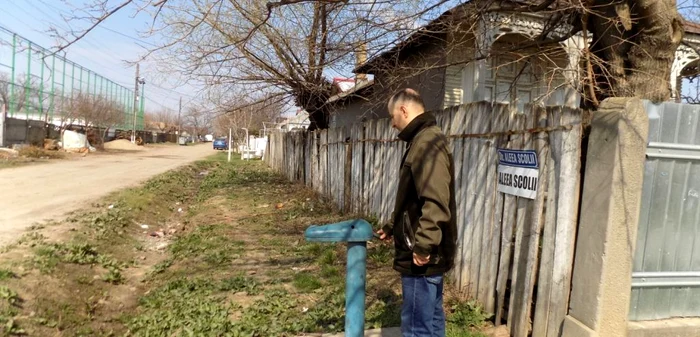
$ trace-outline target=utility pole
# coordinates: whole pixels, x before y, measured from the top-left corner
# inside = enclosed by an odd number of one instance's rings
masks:
[[[139,63],[137,63],[136,66],[135,83],[134,98],[133,121],[132,137],[131,138],[132,143],[136,143],[136,118],[138,109],[139,91],[139,75],[140,77],[139,70]]]
[[[178,138],[180,137],[181,133],[181,117],[182,101],[182,97],[180,97],[179,102],[178,119]],[[179,140],[178,141],[179,143]]]
[[[232,142],[232,130],[233,129],[229,128],[229,133],[228,150],[228,162],[232,161],[231,160]]]

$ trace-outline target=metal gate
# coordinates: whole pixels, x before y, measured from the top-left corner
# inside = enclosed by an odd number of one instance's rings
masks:
[[[629,319],[633,321],[660,319],[676,317],[700,316],[700,134],[700,106],[667,102],[657,105],[645,102],[650,124],[640,215],[632,278],[632,294]]]

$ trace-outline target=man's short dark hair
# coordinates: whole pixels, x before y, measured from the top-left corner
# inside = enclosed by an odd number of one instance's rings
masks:
[[[419,92],[413,89],[409,88],[403,88],[390,97],[389,101],[389,105],[393,110],[394,104],[398,103],[408,102],[416,104],[421,107],[419,108],[425,109],[424,104]]]

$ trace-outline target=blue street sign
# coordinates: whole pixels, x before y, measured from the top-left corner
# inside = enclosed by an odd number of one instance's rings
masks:
[[[537,154],[535,150],[518,150],[502,149],[498,149],[499,161],[499,165],[505,165],[517,167],[530,168],[536,169],[539,167]]]

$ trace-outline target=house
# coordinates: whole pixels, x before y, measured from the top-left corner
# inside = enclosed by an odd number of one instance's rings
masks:
[[[478,101],[487,101],[509,103],[522,110],[525,104],[536,102],[547,105],[579,106],[581,98],[579,85],[582,56],[586,41],[581,33],[568,37],[571,25],[559,24],[552,28],[550,20],[552,13],[534,13],[499,11],[489,11],[474,20],[474,7],[479,5],[481,1],[472,1],[447,11],[391,49],[357,66],[353,71],[361,78],[366,78],[367,74],[374,75],[372,80],[358,81],[352,89],[332,96],[327,103],[332,104],[331,127],[345,126],[368,119],[386,117],[386,102],[389,96],[400,88],[408,86],[418,89],[423,96],[427,110],[437,110],[456,105]],[[673,99],[680,101],[681,78],[695,74],[699,55],[689,46],[700,45],[700,25],[685,21],[685,39],[677,51],[670,80]],[[551,29],[548,39],[560,42],[542,47],[534,40],[546,29]]]
[[[295,115],[290,117],[279,117],[276,119],[276,123],[267,123],[269,124],[274,124],[268,128],[281,130],[287,132],[285,131],[290,131],[302,129],[303,130],[308,129],[310,123],[309,116],[308,112],[301,109],[298,109]]]

